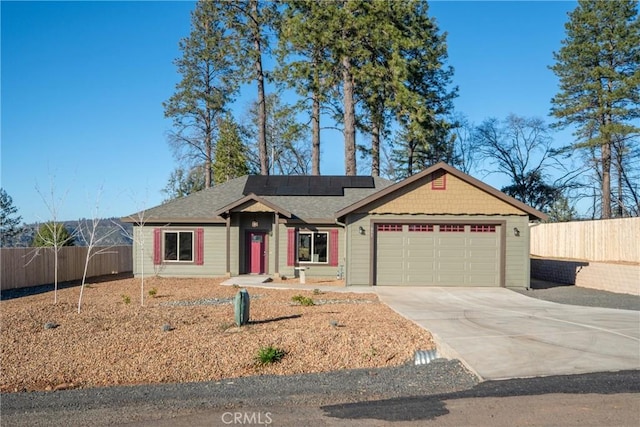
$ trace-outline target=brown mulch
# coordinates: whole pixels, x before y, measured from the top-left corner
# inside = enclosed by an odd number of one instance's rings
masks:
[[[235,326],[232,299],[239,289],[220,285],[221,279],[180,279],[151,277],[146,279],[142,293],[140,279],[131,278],[91,284],[84,289],[81,313],[77,313],[80,286],[58,289],[58,303],[54,305],[53,291],[0,301],[1,335],[0,392],[12,392],[136,384],[212,381],[244,376],[270,374],[282,375],[329,371],[338,369],[383,367],[403,364],[412,359],[415,350],[432,348],[433,344],[429,333],[402,317],[380,302],[375,294],[329,292],[317,294],[310,283],[308,291],[251,288],[250,324],[240,327]],[[284,350],[286,354],[280,362],[262,366],[255,361],[258,351],[268,345]],[[294,303],[292,297],[299,294],[312,298],[317,305],[307,307]],[[158,291],[153,298],[148,293],[152,288]]]

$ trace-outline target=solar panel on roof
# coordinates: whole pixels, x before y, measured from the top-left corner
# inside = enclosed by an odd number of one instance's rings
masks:
[[[374,181],[372,177],[362,176],[272,176],[252,175],[247,178],[243,192],[244,196],[251,193],[261,196],[273,196],[277,195],[286,196],[340,196],[344,194],[344,188],[374,188]]]

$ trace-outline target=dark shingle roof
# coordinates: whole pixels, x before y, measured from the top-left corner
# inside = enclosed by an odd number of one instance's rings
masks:
[[[335,220],[335,213],[367,197],[376,192],[393,184],[393,182],[379,177],[354,177],[304,176],[305,180],[300,180],[295,190],[289,191],[285,190],[288,186],[281,186],[278,194],[257,194],[263,199],[289,212],[295,217],[309,222]],[[173,200],[145,211],[144,218],[146,223],[171,222],[194,223],[223,222],[222,218],[213,214],[218,210],[239,200],[244,198],[248,180],[256,176],[243,176],[208,189],[203,190],[182,198]],[[319,192],[312,190],[327,182],[327,177],[340,183],[341,195],[314,195]],[[140,215],[136,213],[122,219],[128,222],[135,222]],[[310,195],[297,195],[304,190]]]
[[[271,176],[253,175],[248,176],[243,193],[245,195],[254,194],[260,196],[343,196],[345,188],[375,188],[373,177],[367,176]]]

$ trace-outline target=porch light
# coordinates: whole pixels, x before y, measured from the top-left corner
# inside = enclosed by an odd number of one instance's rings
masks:
[[[515,236],[518,237],[520,236],[520,230],[516,227],[514,227],[513,230]]]
[[[361,235],[365,235],[365,230],[363,226],[359,226],[359,234]]]
[[[254,218],[251,222],[251,227],[253,228],[257,228],[259,226],[259,222],[256,220]]]

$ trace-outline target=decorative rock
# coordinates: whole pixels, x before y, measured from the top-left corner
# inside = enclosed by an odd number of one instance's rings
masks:
[[[162,327],[162,331],[165,332],[171,331],[175,329],[175,328],[168,324],[164,324]]]
[[[44,329],[54,329],[58,327],[60,325],[54,322],[48,322],[44,324]]]

